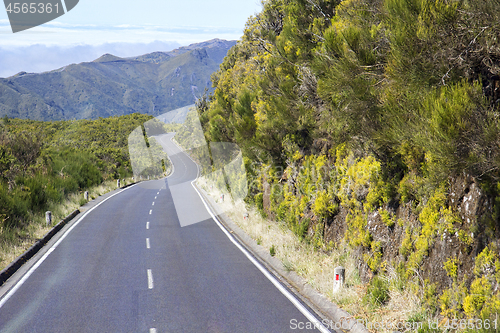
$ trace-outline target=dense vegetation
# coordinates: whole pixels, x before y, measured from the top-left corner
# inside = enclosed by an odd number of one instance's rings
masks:
[[[32,215],[43,214],[48,206],[62,201],[68,194],[85,190],[106,180],[126,178],[132,175],[128,149],[128,137],[134,129],[141,126],[153,117],[147,115],[133,114],[132,115],[94,120],[44,122],[38,121],[3,118],[0,125],[0,237],[12,230],[21,230],[30,224]]]
[[[266,0],[261,13],[249,19],[243,37],[229,52],[218,72],[212,76],[216,92],[196,105],[209,142],[236,142],[243,150],[250,182],[251,200],[265,214],[284,222],[300,237],[328,252],[346,241],[358,253],[361,277],[367,282],[373,275],[383,277],[394,271],[405,282],[397,288],[412,288],[420,295],[426,316],[440,314],[448,318],[493,318],[500,310],[500,259],[499,255],[500,183],[500,123],[499,119],[500,83],[500,0]],[[388,279],[376,279],[375,286]]]

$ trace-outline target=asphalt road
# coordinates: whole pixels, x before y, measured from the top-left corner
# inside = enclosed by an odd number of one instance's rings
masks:
[[[197,177],[197,166],[171,143],[168,135],[161,138],[175,166],[175,172],[167,179],[146,182],[123,190],[88,212],[56,246],[52,245],[42,262],[38,262],[21,281],[10,285],[10,292],[6,292],[0,302],[0,332],[229,332],[293,332],[301,331],[289,323],[305,323],[309,321],[242,252],[229,239],[211,217],[190,181]]]

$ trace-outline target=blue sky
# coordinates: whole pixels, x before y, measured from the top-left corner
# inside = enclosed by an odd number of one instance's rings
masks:
[[[139,1],[123,0],[80,0],[75,8],[59,18],[35,28],[13,34],[10,27],[5,9],[0,8],[0,77],[8,77],[21,71],[32,72],[42,72],[58,68],[68,64],[94,60],[104,53],[111,53],[122,57],[138,55],[155,51],[168,51],[180,46],[215,38],[228,39],[240,39],[248,17],[260,11],[261,7],[260,0],[143,0]]]

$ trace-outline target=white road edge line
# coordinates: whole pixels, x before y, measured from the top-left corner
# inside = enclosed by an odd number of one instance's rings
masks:
[[[5,296],[4,298],[0,300],[0,309],[24,283],[43,262],[57,247],[80,222],[91,212],[96,208],[111,198],[120,193],[137,185],[138,184],[133,185],[123,189],[116,193],[110,196],[91,208],[86,212],[71,226],[43,256],[37,261],[35,265],[30,268],[25,274],[15,285]]]
[[[219,227],[226,235],[230,239],[232,243],[236,245],[245,255],[270,281],[285,297],[289,299],[296,308],[311,322],[323,333],[330,333],[330,331],[308,310],[286,289],[253,257],[252,257],[248,251],[239,244],[221,224],[216,218],[208,206],[196,187],[191,183],[193,187],[196,191],[200,197],[210,215]]]
[[[219,227],[236,247],[242,251],[243,253],[268,279],[300,312],[311,322],[312,322],[319,331],[325,333],[330,333],[330,331],[307,309],[299,302],[297,298],[278,282],[275,277],[250,254],[225,228],[217,219],[203,197],[194,184],[195,181],[199,178],[200,170],[198,164],[186,153],[184,154],[194,162],[198,170],[198,175],[196,179],[191,182],[191,184],[199,196],[208,212]],[[175,144],[172,140],[173,136],[170,141]],[[180,149],[183,153],[184,150]]]
[[[147,249],[150,249],[150,239],[148,238],[146,238],[146,245]]]
[[[153,283],[153,279],[152,270],[151,269],[147,269],[148,286],[149,289],[153,289],[154,285]]]

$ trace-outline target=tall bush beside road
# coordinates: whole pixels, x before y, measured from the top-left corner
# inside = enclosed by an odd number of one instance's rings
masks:
[[[414,316],[440,316],[448,318],[492,317],[499,311],[497,303],[483,301],[485,297],[499,298],[499,267],[492,264],[500,261],[498,252],[491,252],[491,263],[487,278],[474,274],[480,267],[476,258],[488,248],[500,249],[498,220],[500,215],[500,124],[499,117],[500,85],[500,19],[500,1],[368,0],[335,1],[268,0],[264,3],[262,11],[249,19],[243,37],[230,51],[213,79],[216,91],[197,106],[206,138],[212,142],[233,142],[242,148],[250,189],[246,202],[255,205],[263,214],[287,226],[300,238],[322,251],[335,251],[337,244],[348,244],[356,254],[361,278],[366,284],[374,276],[395,281],[388,284],[388,298],[380,306],[391,307],[391,297],[403,291],[419,296],[421,311]],[[483,281],[489,282],[487,288],[478,288]]]

